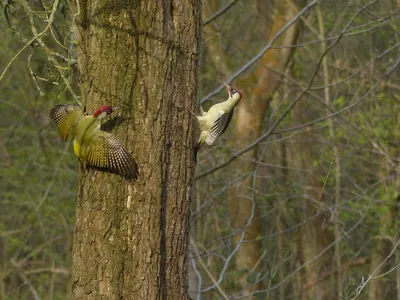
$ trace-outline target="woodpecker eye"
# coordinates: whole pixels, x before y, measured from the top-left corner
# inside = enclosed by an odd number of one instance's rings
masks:
[[[113,112],[113,108],[109,106],[102,106],[96,110],[93,116],[93,117],[97,117],[98,115],[106,113],[106,117],[107,116]]]
[[[102,112],[104,112],[108,115],[112,113],[113,111],[112,107],[108,106],[102,106],[101,108]]]
[[[232,88],[231,88],[230,91],[232,96],[238,92],[234,89]]]

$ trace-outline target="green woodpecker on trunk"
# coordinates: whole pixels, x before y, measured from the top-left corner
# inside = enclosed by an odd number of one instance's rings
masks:
[[[228,90],[229,97],[226,101],[213,105],[206,113],[202,108],[200,104],[200,111],[201,115],[196,117],[198,121],[199,126],[201,133],[197,144],[195,148],[195,158],[197,162],[197,153],[202,146],[206,143],[208,145],[212,145],[218,137],[222,135],[228,127],[233,115],[234,109],[237,104],[238,104],[242,97],[242,93],[238,90],[225,83],[224,84]]]
[[[96,110],[93,116],[85,116],[78,105],[71,105],[61,104],[50,110],[50,118],[56,123],[59,133],[63,140],[68,141],[73,140],[74,152],[84,167],[92,167],[99,170],[116,174],[129,179],[133,179],[137,177],[138,171],[138,167],[136,162],[132,156],[113,135],[101,129],[102,120],[118,108],[107,106],[102,106]]]

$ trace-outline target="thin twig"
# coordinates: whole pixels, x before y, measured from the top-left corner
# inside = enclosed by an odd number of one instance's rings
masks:
[[[360,286],[356,289],[356,295],[350,300],[353,300],[357,298],[368,283],[372,280],[381,277],[379,276],[374,276],[374,275],[383,265],[395,252],[400,243],[400,238],[390,253],[377,267],[368,277],[367,280],[364,281],[364,277],[362,276],[361,282]],[[398,267],[400,266],[398,265],[396,265],[393,269],[389,270],[392,271]],[[388,272],[384,273],[387,274],[387,273]],[[383,273],[382,276],[384,275]]]
[[[314,0],[307,4],[297,15],[278,31],[275,35],[263,49],[247,63],[243,66],[227,80],[228,83],[231,82],[240,75],[247,70],[263,56],[265,52],[269,50],[274,42],[291,26],[304,14],[317,3],[318,0]],[[220,86],[200,100],[200,104],[201,104],[208,100],[212,97],[219,93],[225,86],[221,84]]]
[[[6,73],[10,67],[23,51],[28,47],[35,41],[47,32],[51,26],[54,20],[54,16],[58,6],[59,0],[55,0],[53,4],[52,11],[47,25],[44,29],[43,31],[36,35],[24,45],[10,61],[4,69],[0,76],[0,82],[4,77]]]
[[[246,147],[240,150],[235,152],[231,158],[217,166],[195,177],[195,181],[210,174],[228,165],[242,155],[256,146],[268,137],[273,134],[279,134],[291,131],[298,130],[305,127],[310,126],[325,120],[331,118],[344,112],[349,110],[354,107],[367,97],[381,82],[385,76],[386,76],[395,69],[400,62],[400,58],[388,69],[367,92],[355,102],[337,111],[325,116],[315,119],[312,121],[296,126],[275,131],[276,128],[286,115],[289,111],[287,109],[283,114],[273,126],[264,134],[255,140],[250,144]],[[292,103],[289,108],[290,110],[294,105],[305,92],[308,89],[306,88]]]
[[[224,299],[229,300],[228,296],[225,293],[221,288],[219,284],[218,284],[216,280],[208,269],[206,265],[204,263],[198,251],[197,247],[195,243],[191,238],[190,241],[190,242],[196,255],[198,258],[200,263],[213,283],[224,298]]]
[[[224,7],[212,15],[209,19],[204,22],[203,23],[203,27],[204,27],[210,23],[223,14],[232,7],[235,3],[239,1],[240,0],[233,0]]]

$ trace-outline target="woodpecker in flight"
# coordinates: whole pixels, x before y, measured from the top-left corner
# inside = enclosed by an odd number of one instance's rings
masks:
[[[238,104],[242,97],[242,93],[238,90],[225,83],[224,84],[228,90],[229,97],[226,101],[213,105],[206,113],[202,108],[200,104],[200,111],[201,115],[196,117],[198,121],[201,133],[197,144],[195,148],[195,158],[197,162],[197,153],[202,146],[206,143],[208,145],[212,145],[219,136],[223,134],[229,125],[232,118],[235,106]]]
[[[136,179],[138,172],[138,167],[136,162],[132,156],[114,136],[108,132],[101,130],[102,120],[118,108],[114,108],[109,106],[102,106],[96,110],[93,116],[85,116],[78,105],[59,104],[50,110],[50,118],[56,123],[60,135],[63,140],[68,141],[73,140],[74,152],[84,167],[92,167],[99,170],[116,174],[128,179]]]

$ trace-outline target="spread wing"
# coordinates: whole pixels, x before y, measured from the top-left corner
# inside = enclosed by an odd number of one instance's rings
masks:
[[[209,134],[208,135],[206,141],[207,145],[212,145],[218,137],[224,133],[228,126],[232,118],[233,114],[233,110],[229,113],[222,112],[219,117],[214,123]]]
[[[84,117],[83,113],[80,107],[77,105],[60,104],[51,109],[49,115],[51,119],[55,122],[58,128],[59,133],[63,140],[70,141],[75,137],[76,133],[76,126],[80,120]]]
[[[95,136],[91,141],[87,148],[87,161],[89,165],[99,170],[113,173],[124,177],[128,179],[133,179],[137,177],[138,171],[138,167],[136,162],[133,157],[115,137],[107,132],[103,131]]]

